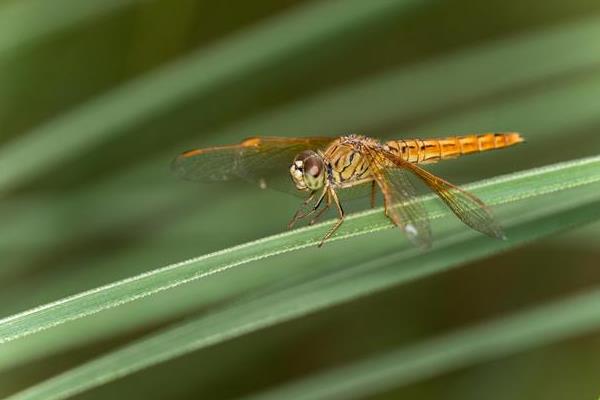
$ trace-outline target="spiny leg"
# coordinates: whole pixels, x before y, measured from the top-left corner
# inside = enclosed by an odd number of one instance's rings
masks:
[[[318,247],[322,247],[325,241],[333,235],[341,225],[343,223],[345,215],[337,194],[333,188],[329,188],[331,199],[334,201],[338,211],[339,217],[338,221],[335,224],[326,234],[322,239],[318,246]]]
[[[304,201],[301,207],[294,215],[292,219],[288,224],[288,229],[292,228],[298,220],[302,219],[312,214],[317,211],[320,206],[321,205],[327,191],[326,187],[313,207],[308,211],[304,211],[303,207],[304,207],[310,203],[314,197],[317,191],[313,191],[309,197]]]
[[[375,207],[376,195],[376,182],[373,180],[371,184],[371,208],[373,208]]]
[[[385,193],[383,197],[384,207],[384,212],[385,216],[389,218],[388,211],[388,206],[387,199],[385,195]]]
[[[324,212],[328,210],[331,205],[332,202],[331,197],[331,196],[328,192],[327,197],[326,205],[310,220],[309,225],[311,225],[315,224],[317,220],[321,217]]]
[[[296,222],[300,219],[304,217],[304,215],[302,215],[304,211],[303,207],[305,207],[311,202],[314,197],[316,193],[316,191],[312,191],[309,196],[309,197],[304,200],[301,206],[296,212],[288,224],[288,229],[291,229]]]

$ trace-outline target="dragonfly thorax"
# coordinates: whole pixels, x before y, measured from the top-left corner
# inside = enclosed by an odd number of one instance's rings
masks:
[[[290,167],[290,174],[295,185],[298,190],[317,190],[323,187],[325,183],[326,175],[325,170],[326,170],[324,161],[321,155],[316,152],[310,150],[306,150],[298,154]]]

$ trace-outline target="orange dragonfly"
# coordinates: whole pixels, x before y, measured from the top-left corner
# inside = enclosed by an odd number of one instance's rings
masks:
[[[345,216],[340,196],[357,188],[367,188],[361,193],[370,193],[373,208],[377,188],[383,193],[385,215],[407,235],[414,244],[427,249],[431,243],[431,233],[426,211],[417,199],[417,193],[408,176],[412,173],[435,192],[460,220],[472,228],[493,238],[505,239],[504,233],[486,205],[474,195],[423,169],[420,165],[458,157],[462,155],[508,147],[523,142],[519,133],[510,132],[477,134],[425,140],[419,139],[405,139],[382,142],[366,136],[350,135],[337,138],[325,137],[292,138],[278,137],[255,137],[247,139],[239,144],[192,150],[182,153],[173,161],[172,168],[176,175],[182,178],[195,181],[223,181],[240,179],[256,183],[262,188],[270,187],[288,192],[292,190],[307,196],[303,204],[290,221],[289,228],[301,219],[312,216],[309,224],[315,223],[322,214],[334,204],[339,218],[321,240],[319,247],[341,226]]]

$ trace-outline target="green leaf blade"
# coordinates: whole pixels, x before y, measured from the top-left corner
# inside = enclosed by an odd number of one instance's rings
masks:
[[[504,206],[503,214],[511,215],[519,210],[518,216],[508,221],[509,242],[495,241],[466,231],[446,230],[431,253],[425,255],[408,246],[400,247],[398,252],[364,264],[344,268],[345,259],[334,272],[302,280],[263,296],[258,296],[157,334],[116,351],[39,385],[14,398],[31,399],[59,399],[181,355],[239,336],[384,289],[430,275],[481,257],[600,218],[599,204],[600,156],[557,165],[500,178],[473,187],[474,191],[493,204]],[[157,290],[165,290],[219,271],[207,263],[216,259],[231,267],[316,244],[325,225],[290,232],[170,267],[69,299],[63,303],[49,305],[50,309],[67,305],[61,312],[61,318],[54,321],[57,325],[67,322],[69,317],[80,318],[98,306],[95,294],[104,292],[102,307],[113,307],[135,299],[131,293],[141,289],[137,296],[152,295]],[[43,313],[37,315],[35,310],[15,318],[22,326],[11,325],[9,320],[0,321],[0,327],[7,343],[50,327]],[[387,229],[389,225],[377,210],[355,215],[336,239],[344,238]],[[431,213],[435,219],[447,220],[448,212]],[[431,197],[424,201],[431,210]],[[152,281],[158,276],[162,286]],[[128,295],[120,298],[123,287]],[[178,271],[175,281],[171,271]],[[396,268],[401,260],[403,269]],[[5,335],[12,329],[15,335]],[[190,276],[187,268],[195,271]]]

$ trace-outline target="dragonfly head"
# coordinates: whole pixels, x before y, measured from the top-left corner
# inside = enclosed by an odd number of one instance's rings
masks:
[[[317,190],[323,187],[325,183],[325,164],[322,156],[315,152],[310,150],[306,150],[298,154],[290,167],[290,172],[292,179],[298,190]]]

